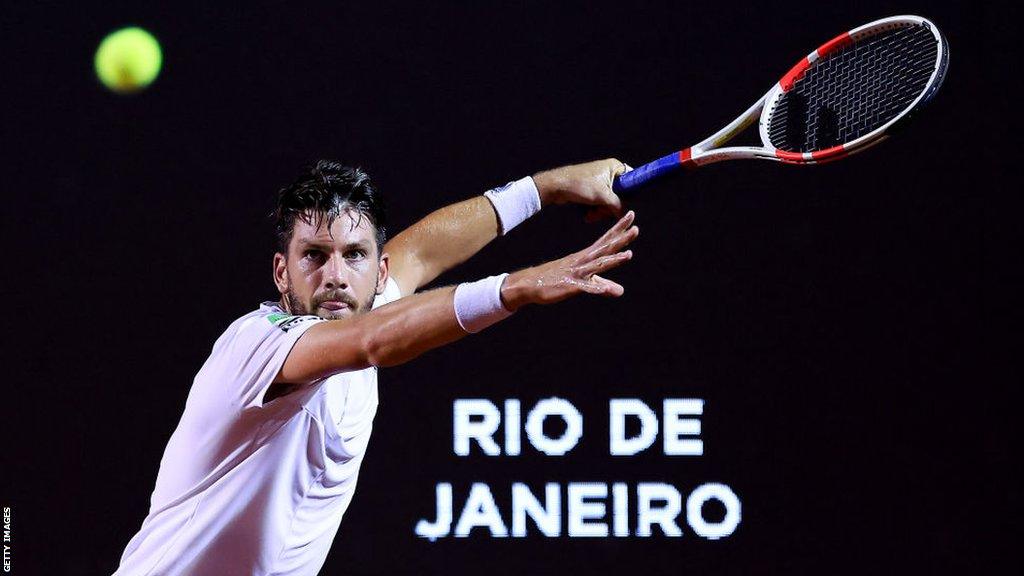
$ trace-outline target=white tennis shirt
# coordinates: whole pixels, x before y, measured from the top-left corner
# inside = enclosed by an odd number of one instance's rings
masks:
[[[316,575],[322,566],[354,492],[378,404],[376,368],[338,374],[263,404],[263,397],[295,343],[306,330],[323,320],[314,316],[289,316],[275,302],[268,302],[232,323],[215,343],[211,354],[195,378],[182,417],[164,452],[147,517],[123,553],[116,576],[169,575]],[[398,286],[389,279],[385,292],[374,300],[374,308],[401,297]]]

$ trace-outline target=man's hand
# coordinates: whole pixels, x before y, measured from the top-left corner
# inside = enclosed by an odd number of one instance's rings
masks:
[[[594,221],[606,216],[622,216],[622,205],[620,199],[613,191],[612,185],[615,177],[629,170],[627,165],[616,159],[607,159],[587,163],[562,167],[538,173],[533,176],[543,206],[554,204],[573,203],[594,207],[587,213],[587,221]]]
[[[624,288],[616,282],[603,278],[599,274],[616,267],[631,259],[632,251],[623,249],[636,239],[639,233],[638,227],[633,226],[634,214],[631,210],[590,247],[557,260],[510,274],[502,285],[501,297],[506,308],[513,311],[526,304],[551,304],[582,293],[616,297],[623,295]]]
[[[491,202],[482,195],[436,210],[395,237],[383,247],[390,258],[389,274],[397,283],[403,296],[408,295],[432,281],[440,274],[465,261],[497,236],[499,232],[499,223]],[[587,216],[589,222],[608,215],[621,216],[622,203],[612,190],[612,184],[616,176],[628,170],[627,166],[618,160],[610,159],[559,168],[538,173],[532,177],[543,205],[573,202],[592,207]]]

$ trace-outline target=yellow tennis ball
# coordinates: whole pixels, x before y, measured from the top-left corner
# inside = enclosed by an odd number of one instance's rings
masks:
[[[158,41],[146,30],[136,27],[128,27],[116,31],[108,35],[100,44],[96,52],[94,62],[96,74],[101,82],[112,91],[120,93],[132,93],[143,89],[153,82],[161,69],[162,61],[162,53]]]

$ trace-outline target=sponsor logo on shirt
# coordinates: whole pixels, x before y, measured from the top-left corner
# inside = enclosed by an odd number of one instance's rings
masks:
[[[290,329],[299,324],[305,322],[316,320],[316,317],[310,316],[298,316],[280,313],[275,313],[267,316],[268,321],[282,330],[286,332]]]

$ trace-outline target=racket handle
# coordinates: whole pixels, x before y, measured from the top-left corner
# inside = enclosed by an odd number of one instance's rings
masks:
[[[618,177],[613,182],[613,190],[617,193],[631,192],[651,180],[676,171],[682,166],[681,156],[680,152],[676,152],[645,164]]]

